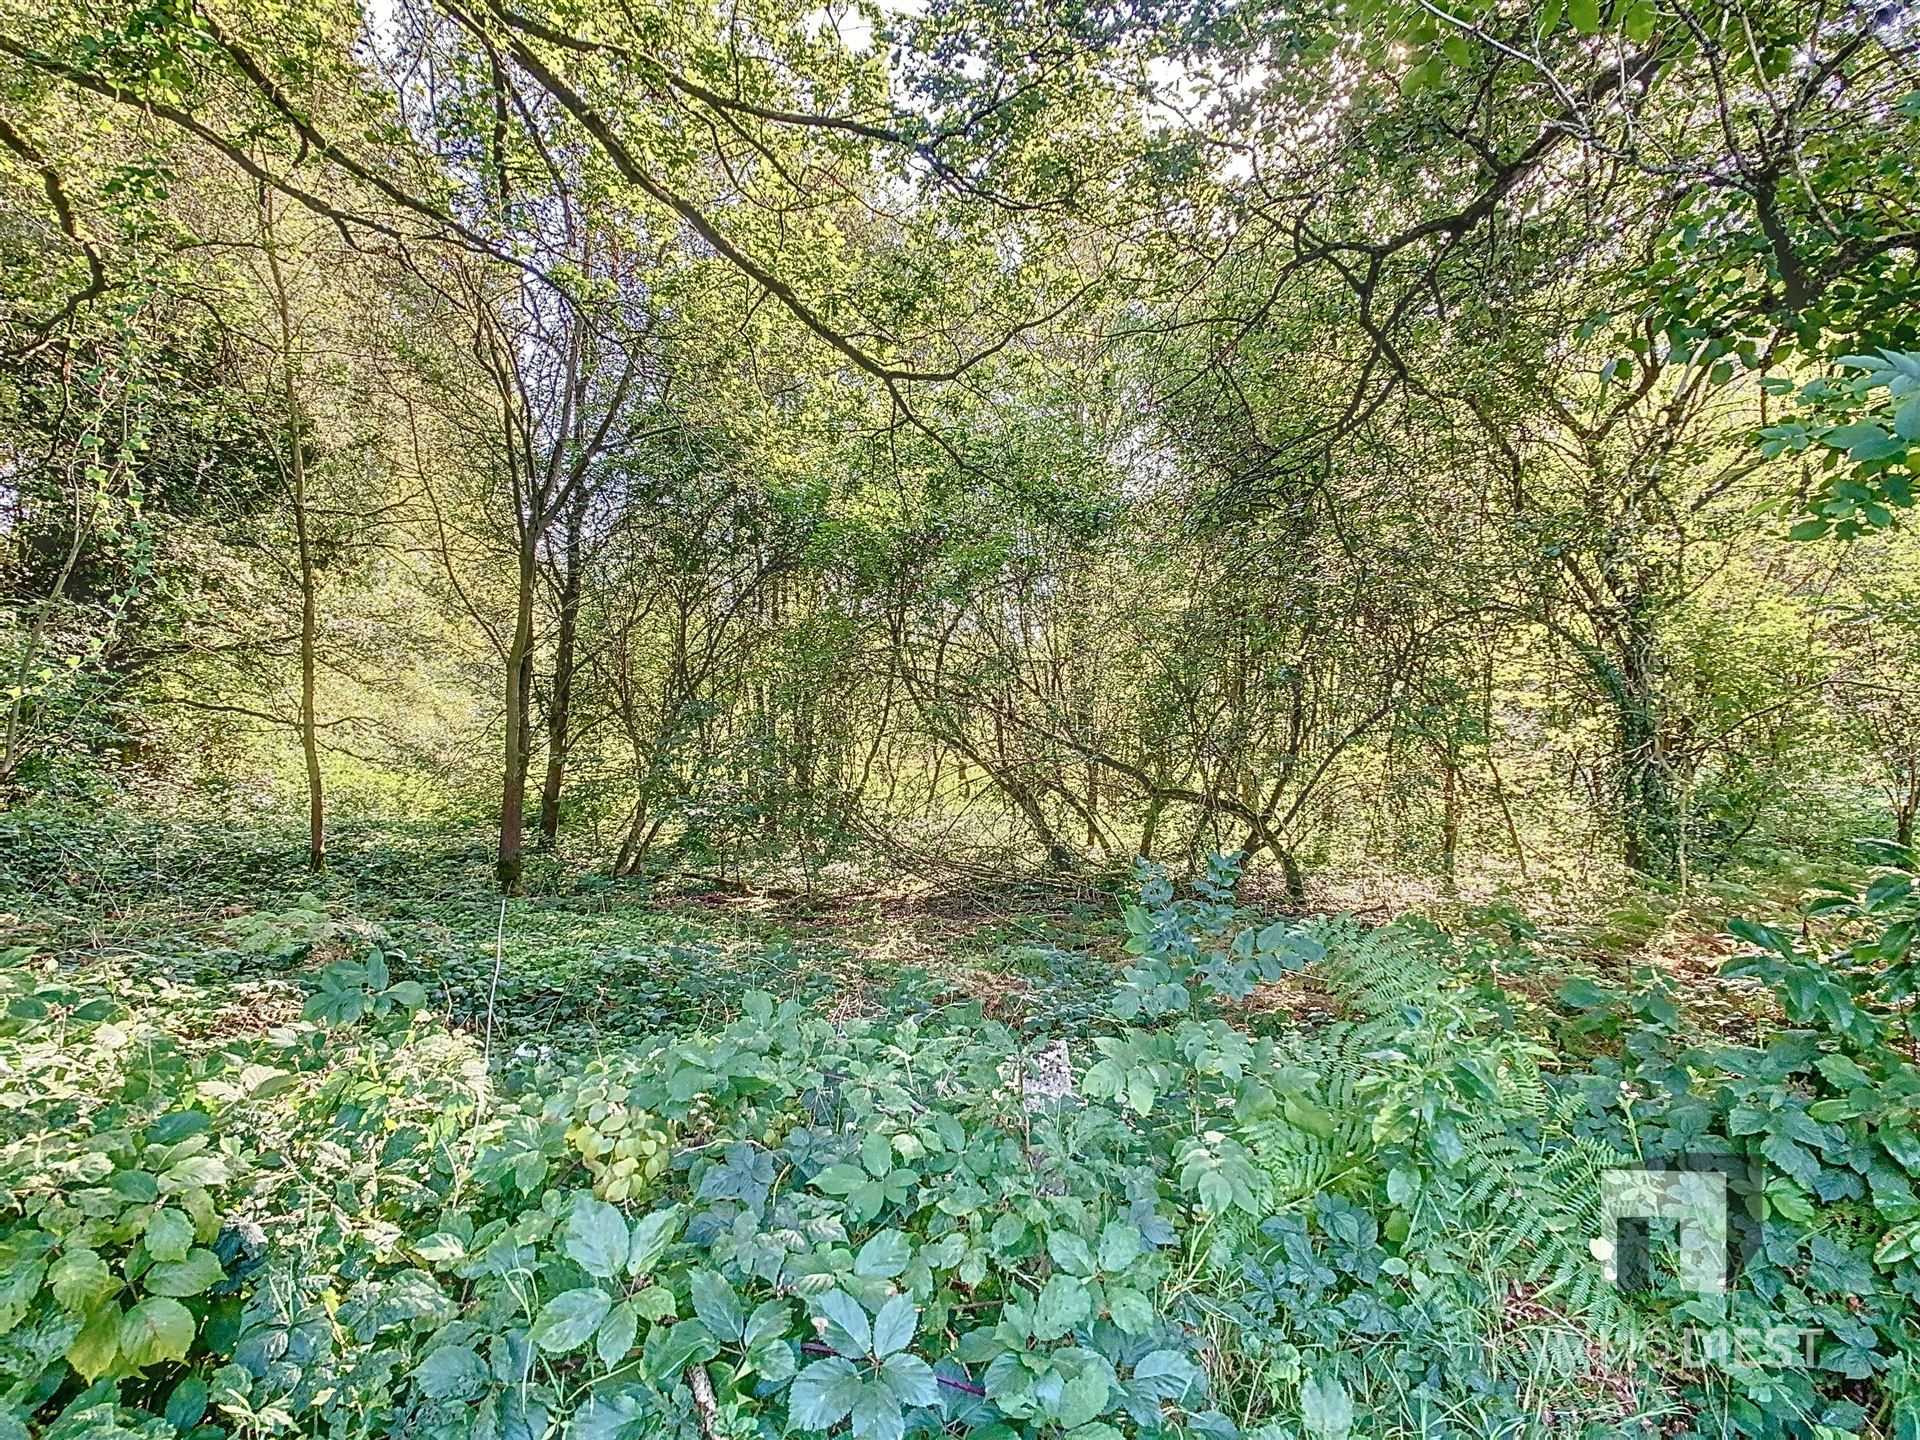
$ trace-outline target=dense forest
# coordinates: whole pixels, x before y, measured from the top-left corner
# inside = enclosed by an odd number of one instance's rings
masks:
[[[496,1439],[1442,1440],[1636,1436],[1920,1440],[1920,540],[1920,13],[1898,0],[847,0],[803,12],[759,0],[0,0],[0,1438],[372,1436]]]

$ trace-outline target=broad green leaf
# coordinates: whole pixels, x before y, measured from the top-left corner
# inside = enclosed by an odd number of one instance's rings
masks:
[[[164,1361],[184,1359],[192,1345],[196,1327],[192,1314],[175,1298],[155,1296],[142,1301],[121,1317],[116,1335],[123,1362],[136,1369]]]
[[[1097,1267],[1090,1249],[1085,1241],[1078,1235],[1066,1230],[1054,1230],[1049,1232],[1047,1239],[1049,1256],[1057,1266],[1074,1276],[1089,1277],[1095,1273]]]
[[[1301,1389],[1301,1420],[1309,1435],[1326,1437],[1330,1440],[1342,1440],[1352,1428],[1353,1407],[1345,1385],[1338,1375],[1327,1371],[1307,1378]]]
[[[548,1353],[564,1354],[584,1346],[605,1319],[612,1304],[610,1297],[596,1288],[582,1288],[558,1294],[544,1306],[530,1330],[530,1339]]]
[[[840,1290],[830,1290],[819,1298],[818,1307],[829,1322],[822,1337],[842,1356],[857,1357],[869,1354],[873,1347],[873,1329],[867,1313],[852,1297]]]
[[[681,1216],[679,1206],[673,1206],[648,1214],[634,1223],[626,1262],[628,1274],[637,1277],[649,1274],[677,1232]]]
[[[1126,1271],[1145,1251],[1145,1245],[1138,1226],[1123,1220],[1115,1220],[1107,1224],[1102,1230],[1099,1243],[1098,1268],[1103,1274],[1114,1275]]]
[[[483,1391],[489,1383],[489,1370],[484,1360],[471,1348],[461,1345],[444,1345],[428,1354],[413,1373],[422,1393],[432,1399],[470,1399]]]
[[[1034,1309],[1033,1332],[1035,1338],[1043,1341],[1062,1338],[1091,1314],[1091,1300],[1085,1283],[1079,1279],[1065,1274],[1055,1274],[1045,1283]]]
[[[632,1303],[622,1301],[613,1305],[595,1335],[593,1349],[604,1367],[611,1369],[620,1363],[633,1349],[638,1330],[639,1318]]]
[[[66,1350],[66,1359],[84,1380],[91,1382],[114,1368],[119,1358],[119,1327],[123,1316],[118,1307],[110,1304],[93,1314]]]
[[[192,1221],[179,1210],[169,1207],[156,1210],[147,1223],[144,1239],[149,1254],[157,1261],[177,1261],[184,1260],[195,1239],[195,1228]]]
[[[47,1281],[56,1299],[66,1310],[83,1313],[92,1310],[98,1301],[118,1291],[122,1286],[102,1258],[93,1250],[83,1247],[75,1247],[65,1251],[53,1261],[47,1273]]]
[[[913,1248],[910,1239],[898,1229],[886,1229],[877,1233],[862,1246],[855,1259],[854,1273],[863,1277],[892,1278],[902,1273],[911,1261]]]
[[[873,1353],[884,1357],[905,1349],[910,1344],[918,1324],[918,1312],[909,1295],[895,1295],[882,1305],[873,1323],[872,1334]]]
[[[789,1390],[788,1413],[792,1425],[804,1430],[824,1431],[848,1416],[863,1387],[859,1373],[849,1359],[835,1356],[816,1361],[800,1371]]]
[[[164,1418],[178,1431],[186,1431],[197,1425],[206,1413],[209,1401],[209,1387],[207,1381],[199,1375],[189,1375],[178,1383],[170,1393],[164,1409]]]
[[[563,1253],[593,1277],[605,1280],[618,1276],[627,1263],[629,1255],[629,1235],[624,1219],[616,1207],[585,1192],[576,1195],[564,1238]]]
[[[737,1297],[726,1280],[717,1274],[705,1270],[693,1272],[689,1280],[694,1311],[714,1337],[726,1343],[738,1342],[742,1336],[745,1320]]]
[[[881,1366],[881,1377],[897,1401],[904,1406],[933,1406],[939,1401],[939,1387],[933,1367],[921,1357],[907,1353],[895,1353],[887,1356]]]
[[[154,1265],[140,1278],[141,1287],[150,1293],[164,1296],[187,1297],[202,1294],[223,1278],[224,1271],[217,1257],[207,1249],[197,1248],[189,1252],[185,1260]]]

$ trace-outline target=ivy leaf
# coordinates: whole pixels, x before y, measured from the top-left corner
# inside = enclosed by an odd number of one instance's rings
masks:
[[[586,1193],[576,1195],[563,1244],[563,1252],[590,1275],[599,1279],[611,1279],[619,1275],[629,1258],[629,1237],[626,1224],[617,1207]]]
[[[849,1359],[835,1356],[813,1362],[798,1374],[789,1391],[788,1412],[791,1424],[805,1430],[823,1431],[847,1417],[864,1388],[858,1372]]]
[[[544,1306],[530,1330],[530,1337],[537,1346],[550,1353],[565,1354],[583,1346],[606,1318],[612,1304],[611,1298],[597,1288],[583,1288],[565,1292],[556,1296]]]
[[[196,1328],[193,1316],[176,1298],[156,1296],[142,1301],[120,1319],[116,1336],[121,1356],[128,1366],[136,1369],[168,1360],[183,1360],[191,1347]]]

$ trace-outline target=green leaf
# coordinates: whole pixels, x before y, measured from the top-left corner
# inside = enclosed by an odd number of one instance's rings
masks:
[[[1144,1335],[1153,1328],[1157,1318],[1150,1301],[1141,1291],[1127,1286],[1109,1285],[1106,1292],[1108,1310],[1114,1325],[1124,1333],[1134,1336]]]
[[[75,1247],[65,1251],[54,1260],[47,1273],[47,1281],[57,1301],[67,1310],[79,1313],[90,1311],[102,1299],[117,1292],[122,1285],[96,1251],[83,1247]]]
[[[1629,40],[1636,46],[1644,46],[1654,33],[1657,20],[1657,8],[1653,0],[1634,0],[1623,17],[1623,28]]]
[[[1895,411],[1893,421],[1894,432],[1900,439],[1908,441],[1920,440],[1920,394],[1903,402]]]
[[[1070,1430],[1090,1422],[1111,1408],[1116,1388],[1112,1368],[1105,1358],[1092,1351],[1077,1347],[1054,1353],[1052,1360],[1064,1379],[1058,1398],[1048,1407],[1051,1417],[1063,1427]]]
[[[1600,0],[1566,0],[1565,8],[1568,19],[1578,33],[1588,36],[1597,33],[1600,27]]]
[[[1203,1377],[1197,1366],[1184,1354],[1177,1350],[1161,1349],[1147,1354],[1134,1366],[1133,1377],[1135,1384],[1157,1398],[1180,1402],[1203,1385]]]
[[[849,1359],[836,1356],[817,1361],[800,1371],[789,1390],[788,1411],[791,1424],[804,1430],[823,1431],[836,1424],[849,1414],[863,1387],[859,1373]]]
[[[714,1337],[729,1343],[740,1341],[744,1328],[744,1315],[738,1300],[731,1287],[723,1277],[708,1271],[695,1271],[689,1278],[694,1311]]]
[[[209,1400],[209,1388],[206,1380],[199,1375],[190,1375],[179,1382],[171,1392],[165,1406],[164,1417],[176,1430],[186,1431],[198,1424],[206,1412]]]
[[[122,1317],[119,1307],[109,1304],[91,1316],[66,1351],[66,1360],[89,1383],[113,1369],[119,1358],[119,1328]]]
[[[751,1350],[769,1341],[786,1336],[792,1325],[791,1311],[786,1301],[769,1300],[756,1307],[746,1325],[742,1337],[742,1345]]]
[[[117,1333],[118,1348],[126,1365],[136,1369],[168,1360],[183,1360],[191,1348],[196,1328],[193,1316],[177,1299],[161,1296],[144,1299],[120,1318]]]
[[[208,1249],[193,1249],[185,1260],[154,1265],[141,1279],[142,1288],[152,1294],[177,1297],[188,1297],[202,1294],[224,1277],[224,1270],[217,1257]]]
[[[908,1236],[896,1229],[886,1229],[877,1233],[862,1246],[855,1259],[854,1273],[862,1277],[879,1278],[892,1278],[903,1272],[911,1261],[913,1248]]]
[[[851,1415],[852,1432],[856,1440],[900,1440],[904,1433],[904,1419],[900,1405],[884,1383],[864,1383],[853,1403]]]
[[[646,1371],[658,1382],[668,1384],[676,1382],[687,1365],[703,1362],[719,1353],[719,1346],[702,1321],[688,1318],[670,1326],[656,1326],[649,1335],[645,1348]]]
[[[884,1357],[903,1350],[910,1344],[918,1324],[918,1312],[910,1297],[904,1294],[891,1297],[880,1309],[873,1323],[872,1336],[873,1353]]]
[[[626,1264],[630,1275],[637,1277],[650,1273],[677,1232],[681,1217],[679,1206],[672,1206],[649,1214],[634,1222]]]
[[[537,1346],[550,1353],[564,1354],[584,1346],[605,1319],[612,1304],[610,1297],[596,1288],[583,1288],[565,1292],[556,1296],[544,1306],[530,1330],[530,1337]]]
[[[1340,1440],[1350,1432],[1353,1419],[1353,1407],[1344,1383],[1336,1374],[1325,1372],[1309,1377],[1303,1385],[1301,1392],[1301,1420],[1309,1434]]]
[[[850,1296],[840,1290],[830,1290],[819,1298],[819,1308],[829,1321],[822,1337],[842,1356],[861,1357],[871,1353],[873,1346],[873,1330],[866,1311]]]
[[[1084,1282],[1070,1275],[1054,1274],[1043,1287],[1034,1311],[1033,1334],[1038,1340],[1052,1340],[1064,1337],[1075,1325],[1088,1318],[1091,1308],[1090,1296]]]
[[[1090,1249],[1085,1241],[1078,1235],[1066,1230],[1053,1230],[1048,1233],[1047,1241],[1049,1256],[1057,1266],[1074,1276],[1089,1277],[1095,1273],[1097,1267]]]
[[[887,1356],[881,1366],[881,1378],[901,1406],[933,1406],[939,1402],[939,1388],[934,1369],[922,1357],[906,1353],[895,1353]]]
[[[164,1208],[155,1212],[149,1220],[143,1237],[149,1253],[156,1261],[175,1261],[184,1260],[195,1239],[195,1228],[192,1221],[181,1211],[171,1208]]]
[[[606,1368],[611,1369],[620,1363],[633,1349],[637,1334],[639,1318],[632,1303],[622,1301],[613,1306],[600,1326],[594,1338],[595,1353]]]
[[[1099,1243],[1098,1268],[1103,1274],[1114,1275],[1127,1270],[1145,1251],[1145,1245],[1138,1226],[1126,1221],[1116,1220],[1107,1224],[1102,1230]]]
[[[626,1266],[629,1255],[629,1233],[623,1217],[615,1206],[584,1192],[576,1195],[563,1244],[563,1252],[590,1275],[599,1279],[613,1279]]]
[[[431,1399],[469,1399],[481,1393],[490,1382],[487,1363],[470,1347],[458,1345],[445,1345],[431,1352],[414,1371],[414,1378],[422,1393]]]

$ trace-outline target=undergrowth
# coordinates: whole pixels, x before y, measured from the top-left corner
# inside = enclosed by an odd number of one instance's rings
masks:
[[[72,929],[92,890],[39,887],[0,975],[0,1435],[101,1436],[739,1437],[850,1431],[859,1440],[939,1433],[1012,1437],[1456,1437],[1920,1435],[1912,1355],[1920,1251],[1920,1073],[1911,1062],[1912,855],[1885,849],[1872,887],[1823,899],[1805,935],[1745,924],[1734,969],[1778,1008],[1753,1045],[1690,1034],[1670,993],[1578,983],[1545,1005],[1502,983],[1526,958],[1523,939],[1459,938],[1420,922],[1262,921],[1236,904],[1232,863],[1219,861],[1187,899],[1153,872],[1124,911],[1125,971],[1038,942],[1015,948],[1032,988],[1059,978],[1066,1001],[1050,1012],[947,1002],[931,976],[845,998],[832,957],[782,937],[752,944],[667,918],[642,946],[603,943],[591,894],[544,913],[562,995],[548,1011],[500,985],[537,984],[542,943],[432,910],[350,908],[336,890],[254,908],[182,905],[172,938],[95,910],[92,933]],[[1731,1294],[1695,1294],[1664,1264],[1631,1294],[1607,1273],[1606,1176],[1671,1156],[1728,1159],[1745,1262]],[[1311,1024],[1250,1001],[1305,979],[1334,1018]],[[633,987],[616,999],[581,987],[596,972]],[[657,997],[603,1024],[629,993]]]

